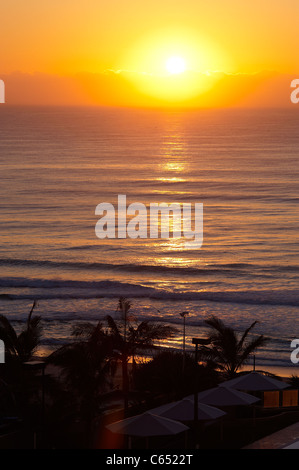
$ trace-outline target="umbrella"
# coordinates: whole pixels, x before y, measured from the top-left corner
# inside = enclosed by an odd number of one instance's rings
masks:
[[[105,427],[113,433],[125,434],[131,436],[135,436],[148,437],[152,436],[175,435],[190,429],[183,424],[167,418],[155,415],[149,412],[145,412],[145,413],[116,422]]]
[[[214,406],[219,406],[223,407],[227,406],[250,405],[259,401],[259,398],[254,397],[251,395],[226,387],[217,387],[198,393],[198,401],[201,403]]]
[[[174,419],[180,421],[190,421],[194,420],[194,402],[190,399],[187,398],[180,401],[175,402],[164,406],[164,409],[161,409],[160,412],[158,410],[159,415],[166,418]],[[209,406],[205,404],[199,403],[198,406],[198,420],[211,420],[219,418],[225,415],[225,412],[214,407]]]
[[[221,384],[220,387],[227,387],[239,390],[254,391],[265,391],[282,390],[288,387],[288,385],[281,381],[262,374],[254,371],[244,375],[243,375],[231,380],[229,380]]]

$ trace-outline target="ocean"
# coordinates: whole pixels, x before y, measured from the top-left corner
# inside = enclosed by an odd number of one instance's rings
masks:
[[[292,339],[299,338],[299,251],[298,247],[299,157],[298,109],[209,109],[190,111],[63,107],[12,107],[4,105],[0,110],[0,156],[1,166],[0,313],[9,317],[17,329],[22,327],[34,300],[39,302],[35,312],[42,316],[43,336],[39,354],[45,354],[70,340],[71,329],[77,321],[98,322],[107,314],[116,315],[117,300],[120,295],[131,299],[133,313],[137,318],[169,323],[179,329],[174,337],[160,346],[182,349],[183,324],[180,312],[189,311],[186,321],[186,349],[193,351],[192,338],[206,336],[205,318],[215,315],[240,332],[257,320],[254,332],[268,337],[270,342],[256,354],[257,368],[283,367],[299,375],[299,365],[293,367],[290,359]],[[203,204],[203,246],[199,249],[186,249],[183,238],[153,239],[98,239],[95,234],[96,217],[95,208],[99,203],[108,202],[116,206],[118,194],[126,195],[127,203],[140,202],[147,207],[154,202]]]

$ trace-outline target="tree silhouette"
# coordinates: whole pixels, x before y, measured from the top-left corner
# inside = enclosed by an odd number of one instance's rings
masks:
[[[138,322],[135,316],[130,313],[131,303],[124,297],[120,297],[118,304],[119,319],[115,320],[110,316],[106,317],[109,330],[108,330],[116,351],[121,362],[122,368],[122,384],[124,399],[124,406],[125,414],[127,413],[128,405],[129,382],[128,367],[128,362],[131,357],[133,361],[133,369],[135,366],[135,358],[138,351],[152,349],[156,341],[165,339],[172,336],[175,333],[176,329],[168,325],[147,321]]]
[[[141,365],[135,372],[135,378],[137,389],[143,392],[148,392],[148,401],[150,402],[156,397],[166,394],[168,401],[178,400],[185,396],[193,393],[195,380],[197,380],[199,385],[199,389],[202,390],[216,386],[218,383],[218,374],[214,370],[202,365],[196,364],[193,354],[186,354],[184,359],[184,354],[180,352],[170,351],[162,351],[156,353],[152,360]],[[183,361],[185,361],[185,365],[184,370],[182,367]]]
[[[36,302],[35,300],[28,316],[25,328],[18,334],[7,317],[3,315],[0,315],[0,338],[5,344],[6,361],[8,362],[12,360],[20,362],[25,362],[30,359],[40,342],[42,330],[41,323],[41,316],[33,316],[33,312],[36,306]]]
[[[222,320],[213,315],[210,319],[205,320],[205,324],[210,327],[210,332],[208,336],[208,345],[199,347],[199,353],[201,358],[206,361],[216,365],[219,369],[223,371],[228,378],[236,376],[238,370],[247,363],[252,353],[267,342],[267,338],[262,335],[256,337],[250,340],[248,338],[249,334],[257,323],[256,321],[251,324],[240,337],[234,329],[225,325]]]
[[[5,343],[5,363],[0,365],[0,381],[2,385],[2,390],[9,399],[10,407],[1,413],[13,413],[17,416],[22,416],[23,419],[28,419],[29,423],[37,422],[40,411],[38,394],[39,395],[40,378],[35,375],[35,372],[25,369],[24,364],[32,358],[41,339],[42,329],[40,316],[34,316],[33,313],[37,303],[34,301],[26,321],[27,322],[19,334],[6,316],[0,314],[0,339]]]
[[[65,345],[52,353],[47,359],[47,363],[59,366],[62,378],[70,397],[70,402],[72,398],[81,418],[86,424],[85,434],[87,447],[91,441],[93,420],[101,413],[101,407],[103,403],[102,394],[106,391],[109,384],[109,380],[115,371],[111,341],[103,330],[103,325],[99,322],[96,326],[87,322],[83,322],[75,325],[72,333],[74,340],[72,343]]]

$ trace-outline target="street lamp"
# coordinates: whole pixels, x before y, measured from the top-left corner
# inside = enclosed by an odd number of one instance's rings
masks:
[[[183,319],[183,326],[184,324],[183,329],[183,352],[185,355],[185,328],[186,320],[186,316],[189,315],[189,312],[185,311],[183,312],[181,312],[180,315]]]
[[[185,311],[183,312],[181,312],[180,315],[183,319],[183,372],[184,374],[185,364],[185,340],[186,320],[186,316],[189,315],[189,312]]]
[[[197,429],[198,417],[198,374],[196,373],[195,385],[194,398],[194,421],[196,429]],[[192,342],[195,346],[195,360],[196,366],[198,363],[198,346],[201,345],[201,346],[210,344],[210,340],[208,339],[192,338]]]

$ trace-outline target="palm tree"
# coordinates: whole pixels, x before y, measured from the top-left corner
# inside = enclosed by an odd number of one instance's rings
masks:
[[[171,337],[175,333],[176,329],[165,324],[153,323],[149,321],[138,322],[135,316],[130,313],[131,303],[124,296],[119,299],[117,310],[120,314],[119,320],[114,320],[111,316],[107,316],[106,319],[109,329],[109,333],[122,365],[122,383],[124,398],[124,411],[127,415],[128,403],[129,382],[128,369],[128,362],[131,357],[133,361],[133,368],[135,368],[135,361],[136,353],[141,350],[147,350],[153,348],[156,341]]]
[[[5,315],[0,315],[0,339],[4,342],[5,348],[5,363],[0,365],[0,380],[2,384],[6,384],[6,389],[10,394],[10,402],[14,404],[14,413],[26,417],[31,416],[30,420],[31,424],[38,415],[36,405],[38,401],[38,388],[39,378],[35,376],[34,372],[30,373],[22,365],[31,359],[36,349],[40,342],[42,330],[40,316],[32,316],[37,303],[34,301],[28,316],[25,327],[18,333],[12,325],[9,319]]]
[[[147,392],[147,398],[149,403],[153,403],[153,400],[162,394],[167,397],[167,401],[178,400],[185,396],[194,393],[194,383],[197,379],[199,385],[199,389],[202,390],[214,387],[219,384],[217,372],[195,362],[192,354],[173,351],[165,351],[157,352],[150,361],[143,363],[135,372],[134,377],[137,388],[144,393]],[[184,371],[181,365],[185,363]]]
[[[60,368],[63,381],[70,396],[74,398],[75,403],[78,407],[79,414],[86,424],[86,429],[85,433],[88,446],[90,443],[92,432],[92,425],[94,418],[101,413],[102,395],[109,383],[109,377],[115,370],[112,359],[112,348],[111,341],[104,331],[100,322],[95,326],[90,323],[87,322],[83,323],[78,323],[74,328],[72,334],[75,339],[72,343],[63,346],[54,352],[47,358],[47,362],[57,366]]]
[[[201,346],[199,350],[201,357],[208,362],[216,365],[219,369],[223,371],[228,378],[233,378],[241,367],[247,363],[252,353],[267,342],[267,338],[262,335],[256,337],[250,340],[248,338],[249,334],[257,323],[257,320],[251,324],[240,337],[234,329],[225,325],[220,319],[213,315],[210,319],[205,320],[205,324],[209,326],[211,330],[208,339],[208,346]]]
[[[7,317],[3,315],[0,315],[0,339],[5,343],[6,357],[7,362],[14,360],[22,363],[28,361],[32,356],[40,342],[42,330],[41,323],[41,316],[33,316],[33,312],[37,304],[35,300],[28,316],[25,328],[18,334]]]

